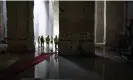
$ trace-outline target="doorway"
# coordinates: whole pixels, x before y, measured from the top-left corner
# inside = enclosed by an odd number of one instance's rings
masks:
[[[45,41],[44,46],[44,47],[47,46],[46,41],[47,40],[45,40],[48,35],[51,40],[51,36],[53,38],[57,35],[58,37],[59,33],[59,3],[58,1],[54,1],[48,0],[50,1],[38,0],[34,0],[34,12],[33,10],[34,16],[34,34],[35,38],[34,40],[37,48],[38,46],[38,38],[39,36],[43,36]],[[51,50],[54,46],[55,45],[51,43],[50,45],[49,43],[49,47]]]

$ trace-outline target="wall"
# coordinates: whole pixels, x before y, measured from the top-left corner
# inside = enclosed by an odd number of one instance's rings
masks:
[[[91,1],[86,2],[82,1],[83,2],[79,1],[60,1],[59,4],[60,13],[59,14],[60,18],[59,16],[59,27],[60,25],[59,29],[60,35],[59,33],[60,38],[59,49],[59,54],[62,55],[77,55],[79,51],[78,50],[78,46],[81,45],[85,52],[93,53],[94,55],[94,10],[95,2]],[[83,40],[84,36],[86,38]],[[91,34],[92,36],[88,35]],[[88,40],[89,41],[87,41],[84,40]],[[86,42],[82,42],[84,41],[85,41]]]
[[[132,19],[133,17],[133,1],[128,1],[127,4],[127,9],[128,13],[127,11],[128,14],[127,15],[128,19]]]

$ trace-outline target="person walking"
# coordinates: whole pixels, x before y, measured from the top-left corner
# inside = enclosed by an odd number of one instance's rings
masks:
[[[52,45],[53,43],[53,37],[52,35],[50,41]]]
[[[57,34],[54,39],[55,47],[56,50],[58,46],[58,39]]]
[[[48,36],[46,38],[46,44],[49,46],[50,39],[48,34]]]
[[[38,38],[38,47],[40,47],[40,43],[41,43],[40,39],[40,35]]]
[[[40,39],[41,43],[41,47],[44,47],[44,37],[42,35]]]

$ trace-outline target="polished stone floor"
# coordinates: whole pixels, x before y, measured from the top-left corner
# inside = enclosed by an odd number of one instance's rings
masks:
[[[56,79],[56,80],[60,79],[67,80],[133,80],[133,67],[132,63],[128,63],[118,58],[120,56],[114,51],[109,51],[108,49],[104,48],[97,48],[95,53],[100,56],[103,56],[101,57],[92,57],[68,56],[67,57],[63,56],[58,56],[58,54],[55,54],[48,59],[43,61],[35,66],[30,68],[27,70],[21,73],[16,76],[17,80],[35,80],[32,78],[38,78],[38,80]],[[51,51],[46,48],[42,49],[42,51],[41,50],[40,48],[37,48],[37,52],[33,53],[15,54],[7,53],[1,56],[0,57],[0,70],[4,69],[12,64],[18,60],[26,60],[42,54],[40,53],[45,51],[47,52]],[[48,51],[46,51],[47,49]]]
[[[34,76],[29,76],[23,75],[23,78],[31,78],[35,77],[35,78],[52,79],[64,79],[81,80],[133,80],[133,66],[129,64],[124,63],[120,61],[112,61],[108,59],[100,58],[91,58],[67,57],[61,57],[60,55],[56,61],[53,54],[50,59],[42,62],[35,66],[35,69]],[[26,73],[27,72],[28,74],[28,71],[24,72]]]

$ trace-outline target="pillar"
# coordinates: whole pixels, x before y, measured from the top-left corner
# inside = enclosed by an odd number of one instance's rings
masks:
[[[95,2],[93,1],[60,1],[59,4],[59,10],[60,8],[59,17],[59,39],[60,37],[59,46],[59,55],[78,55],[79,50],[79,46],[81,46],[84,52],[83,53],[83,54],[86,53],[86,55],[94,54],[94,10]]]
[[[106,4],[106,45],[114,48],[121,48],[119,47],[127,48],[127,43],[126,38],[123,34],[125,25],[125,11],[124,13],[125,9],[124,11],[125,7],[124,9],[125,5],[125,1],[107,1]]]
[[[35,51],[34,42],[34,37],[33,22],[33,1],[7,1],[7,19],[8,17],[7,24],[7,29],[8,45],[8,51],[11,52],[33,52]]]
[[[104,43],[104,1],[95,1],[95,43]]]

